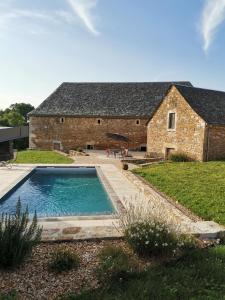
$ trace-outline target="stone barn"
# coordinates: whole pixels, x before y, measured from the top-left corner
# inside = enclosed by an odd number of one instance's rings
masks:
[[[147,151],[149,156],[156,157],[168,158],[171,153],[183,153],[192,159],[201,161],[205,161],[225,158],[225,92],[211,90],[185,86],[176,84],[171,87],[148,122],[147,129]]]
[[[139,83],[64,83],[57,88],[40,106],[29,114],[30,125],[29,127],[30,149],[53,149],[67,151],[80,147],[90,149],[95,149],[116,148],[121,147],[121,142],[106,137],[108,133],[115,133],[125,136],[129,140],[128,145],[129,149],[140,150],[146,151],[147,137],[147,122],[162,100],[173,82],[141,82]],[[180,84],[191,86],[190,82],[180,82]]]

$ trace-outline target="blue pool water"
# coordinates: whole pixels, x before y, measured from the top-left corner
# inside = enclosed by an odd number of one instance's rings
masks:
[[[0,212],[13,213],[15,210],[16,203],[19,197],[24,208],[28,204],[29,213],[33,214],[36,209],[38,217],[55,216],[82,215],[109,214],[114,213],[114,208],[110,200],[99,179],[95,168],[62,168],[58,167],[50,168],[38,167],[22,182],[17,185],[14,189],[0,200]]]

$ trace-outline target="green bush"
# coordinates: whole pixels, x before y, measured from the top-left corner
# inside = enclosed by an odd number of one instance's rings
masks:
[[[136,223],[130,225],[125,231],[125,239],[132,248],[138,255],[145,256],[169,255],[176,251],[178,244],[178,240],[175,234],[171,231],[169,229],[166,225],[158,221],[144,220],[146,221],[140,221]]]
[[[0,300],[15,300],[19,298],[17,292],[14,290],[13,290],[8,293],[1,293],[0,296]]]
[[[182,153],[174,153],[170,155],[169,158],[171,161],[176,162],[190,162],[191,160],[186,154]]]
[[[18,150],[19,151],[24,150],[28,148],[29,148],[29,139],[27,136],[26,138],[18,139],[19,140],[14,140],[13,144],[13,148]]]
[[[3,213],[0,218],[0,268],[12,268],[22,263],[27,256],[31,254],[32,248],[40,242],[42,229],[38,226],[37,221],[37,217],[36,212],[30,224],[28,224],[29,218],[28,208],[22,213],[20,199],[19,199],[16,206],[16,211],[13,215]]]
[[[183,235],[180,231],[180,227],[179,224],[170,223],[171,221],[164,215],[164,207],[159,205],[155,208],[150,206],[146,206],[146,203],[141,203],[139,200],[139,205],[135,206],[131,204],[127,206],[126,212],[120,215],[120,227],[125,239],[130,246],[138,255],[147,257],[154,256],[169,256],[176,255],[178,251],[195,247],[195,239],[191,237]],[[154,208],[154,215],[151,209]]]
[[[118,247],[112,246],[106,246],[106,247],[102,249],[98,256],[99,260],[99,264],[97,270],[96,269],[97,276],[100,282],[105,283],[112,281],[118,281],[120,282],[129,278],[137,271],[137,264],[135,260],[131,257],[122,249]]]
[[[71,250],[65,247],[64,247],[57,249],[52,255],[51,261],[49,265],[50,270],[60,273],[61,272],[68,271],[72,269],[77,269],[79,266],[80,260],[77,254]]]

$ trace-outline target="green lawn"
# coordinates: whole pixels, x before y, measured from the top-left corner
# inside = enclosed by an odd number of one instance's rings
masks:
[[[135,172],[143,177],[153,185],[166,194],[179,202],[194,212],[194,213],[207,220],[213,220],[222,224],[225,225],[225,162],[217,162],[199,163],[169,163],[153,165],[150,167],[136,170]]]
[[[186,299],[198,300],[213,299],[225,299],[225,246],[216,246],[218,247],[202,250],[200,249],[192,251],[178,261],[169,263],[166,265],[161,265],[150,268],[144,273],[140,274],[133,278],[131,278],[125,282],[120,284],[111,283],[111,285],[106,289],[101,288],[95,291],[89,291],[77,296],[64,297],[63,299],[72,300],[151,300],[155,299],[159,300]]]
[[[26,151],[20,151],[17,153],[17,157],[15,161],[13,162],[18,163],[31,163],[58,164],[68,164],[73,162],[74,161],[70,158],[60,154],[53,151],[40,151],[32,150],[28,150]]]

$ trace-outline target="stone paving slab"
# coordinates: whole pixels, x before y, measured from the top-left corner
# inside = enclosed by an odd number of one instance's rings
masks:
[[[44,222],[40,221],[39,224],[43,227],[42,240],[47,241],[78,240],[100,238],[114,238],[121,237],[121,233],[117,229],[119,226],[118,219],[113,219],[109,220],[85,220],[81,221],[73,220],[69,221],[49,222]]]
[[[12,166],[12,168],[1,167],[0,170],[0,199],[4,195],[9,191],[20,181],[25,177],[32,171],[34,167],[32,166]]]

